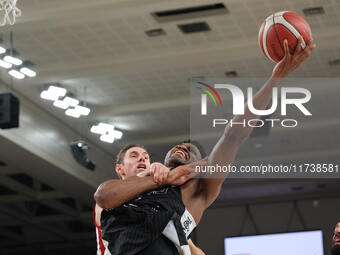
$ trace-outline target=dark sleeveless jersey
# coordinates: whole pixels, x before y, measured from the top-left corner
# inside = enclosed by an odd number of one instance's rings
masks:
[[[101,216],[102,239],[108,242],[108,249],[112,255],[144,255],[148,248],[152,247],[157,250],[157,245],[163,247],[164,253],[147,253],[150,254],[178,254],[176,250],[180,251],[180,254],[190,254],[190,250],[187,244],[187,239],[190,233],[196,225],[192,217],[185,207],[182,201],[181,192],[180,188],[175,186],[167,186],[141,194],[141,195],[117,208],[109,210],[103,210]],[[164,249],[173,250],[173,253],[166,253]]]

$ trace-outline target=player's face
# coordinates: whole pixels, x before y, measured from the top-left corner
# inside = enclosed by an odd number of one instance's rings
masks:
[[[191,163],[201,159],[201,155],[197,147],[194,145],[190,143],[183,143],[173,147],[167,154],[164,161],[164,164],[169,167],[177,167],[177,166]]]
[[[333,241],[333,245],[340,245],[340,222],[338,222],[334,230]]]
[[[150,160],[149,155],[146,150],[140,147],[132,147],[126,151],[122,164],[117,164],[116,166],[116,170],[123,179],[127,178],[128,177],[135,176],[139,173],[144,171],[148,169],[150,169]]]
[[[333,238],[332,242],[333,244],[331,250],[331,254],[334,255],[340,255],[340,222],[338,222],[336,226],[335,226]]]

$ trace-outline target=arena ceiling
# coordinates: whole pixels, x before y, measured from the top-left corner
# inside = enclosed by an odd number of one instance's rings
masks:
[[[0,250],[7,254],[27,252],[38,248],[48,254],[50,249],[73,249],[74,253],[81,251],[86,255],[86,249],[81,246],[93,247],[93,231],[91,224],[92,193],[100,182],[114,176],[113,167],[114,156],[123,145],[129,143],[143,143],[149,150],[154,160],[161,161],[167,150],[173,145],[189,138],[190,125],[189,118],[190,94],[189,79],[193,77],[224,77],[226,72],[236,71],[239,77],[268,77],[274,65],[263,56],[258,46],[257,37],[259,26],[268,15],[281,10],[295,11],[305,17],[311,26],[317,48],[303,65],[292,77],[336,77],[340,75],[340,66],[328,63],[340,58],[340,2],[335,0],[242,0],[218,1],[225,4],[228,11],[221,14],[159,22],[152,16],[153,12],[217,3],[209,0],[164,1],[110,0],[19,0],[18,5],[22,12],[15,25],[1,27],[2,47],[10,48],[9,34],[12,30],[14,47],[20,54],[21,58],[31,60],[38,75],[33,79],[11,80],[5,71],[1,71],[1,92],[12,90],[21,100],[20,129],[0,130],[0,160],[6,164],[0,168],[0,233],[7,238],[0,240]],[[300,128],[289,130],[278,127],[271,130],[269,136],[250,138],[240,151],[238,161],[242,163],[261,162],[289,162],[293,159],[301,162],[312,158],[319,162],[339,162],[339,119],[338,86],[323,84],[311,84],[313,121],[303,120]],[[230,181],[226,183],[216,206],[245,202],[249,203],[254,199],[273,199],[301,197],[339,196],[340,190],[337,180],[286,180],[282,181],[256,180]],[[76,98],[86,102],[92,110],[88,118],[72,119],[39,96],[45,85],[58,83],[73,93]],[[89,132],[91,125],[102,121],[113,124],[124,133],[123,138],[112,145],[99,141],[98,136]],[[96,171],[92,172],[77,164],[70,153],[69,144],[78,140],[84,140],[91,146],[87,156],[97,163]],[[188,34],[183,34],[177,25],[205,21],[211,31]],[[304,16],[302,9],[323,6],[324,14]],[[148,37],[145,31],[163,28],[164,34],[160,36]],[[20,242],[17,250],[12,247]]]

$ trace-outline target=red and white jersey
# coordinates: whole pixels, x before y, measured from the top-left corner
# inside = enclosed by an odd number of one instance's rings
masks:
[[[97,225],[96,222],[96,205],[94,206],[93,215],[93,222],[95,226],[96,230],[96,234],[97,250],[96,254],[99,255],[111,255],[111,254],[107,248],[108,242],[102,239],[101,226]]]

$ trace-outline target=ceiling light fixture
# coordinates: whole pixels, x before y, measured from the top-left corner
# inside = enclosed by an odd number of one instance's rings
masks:
[[[21,69],[20,67],[20,72],[24,74],[29,77],[34,77],[36,76],[36,72],[26,67],[22,67]]]
[[[65,114],[74,118],[78,118],[82,115],[80,113],[73,108],[69,108],[71,109],[67,109],[65,112]]]
[[[101,135],[100,138],[101,141],[109,143],[113,143],[115,139],[114,137],[107,134],[103,134],[105,135]]]
[[[42,91],[40,95],[40,96],[42,99],[54,101],[58,100],[59,96],[60,95],[53,94],[47,91]]]
[[[80,114],[85,116],[89,115],[90,111],[90,109],[86,107],[78,105],[75,107],[75,111],[79,112]]]
[[[4,54],[6,51],[6,49],[0,46],[0,54]]]
[[[67,92],[68,91],[64,88],[52,85],[50,86],[49,87],[47,91],[49,92],[49,93],[57,95],[61,97],[65,96]]]
[[[121,131],[116,130],[112,130],[108,132],[110,133],[109,134],[113,136],[118,139],[121,139],[123,134]]]
[[[114,126],[109,124],[103,123],[102,122],[97,125],[94,125],[92,126],[90,131],[93,133],[100,134],[104,134],[114,129]]]
[[[69,106],[75,107],[79,104],[79,100],[75,99],[76,98],[72,98],[68,96],[64,98],[63,101],[69,104]]]
[[[58,100],[54,101],[53,105],[56,107],[66,110],[69,106],[69,104],[63,100]]]
[[[4,61],[0,59],[0,66],[4,68],[8,69],[12,67],[12,64]]]
[[[9,71],[8,74],[17,79],[21,79],[25,78],[25,75],[24,74],[19,72],[19,71],[13,69]]]
[[[59,99],[59,97],[62,97],[66,95],[67,90],[64,88],[52,85],[50,85],[47,90],[42,91],[40,95],[41,98],[44,99],[48,100],[55,101]],[[59,105],[58,102],[57,104]]]
[[[17,72],[13,72],[9,73],[9,74],[18,79],[22,79],[28,77],[34,77],[38,74],[33,70],[30,68],[35,65],[31,61],[27,60],[24,61],[19,58],[20,55],[18,51],[12,47],[9,49],[5,49],[4,47],[0,46],[0,67],[6,68],[7,69],[12,68],[12,65],[16,65],[13,69]],[[19,70],[23,75],[18,74]]]
[[[96,134],[100,134],[100,140],[105,142],[112,143],[113,143],[115,139],[121,139],[123,135],[123,132],[119,131],[114,129],[114,126],[106,123],[102,123],[102,122],[97,125],[93,125],[90,130],[91,132]]]
[[[18,58],[16,58],[8,55],[4,57],[3,60],[9,63],[16,65],[20,65],[24,62]]]

